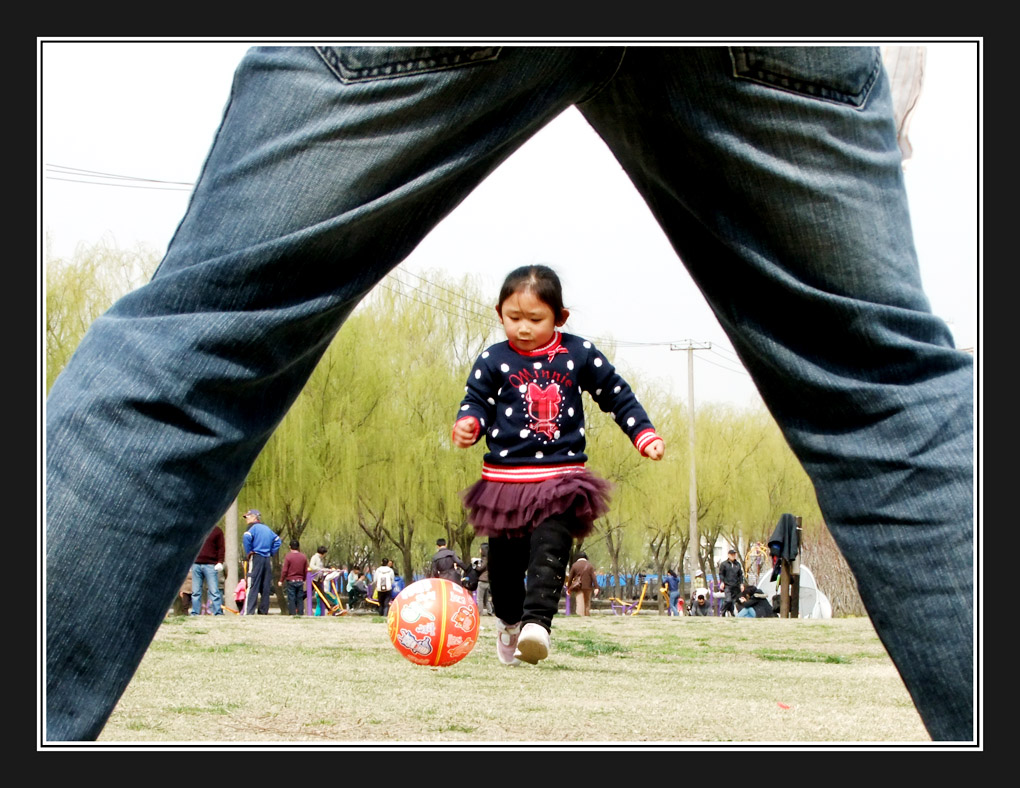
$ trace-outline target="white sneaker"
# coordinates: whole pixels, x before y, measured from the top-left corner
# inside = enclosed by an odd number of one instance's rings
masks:
[[[523,627],[517,640],[517,649],[514,656],[521,660],[531,664],[535,664],[548,656],[550,649],[550,636],[548,631],[540,625],[535,623],[528,623]]]
[[[496,637],[496,651],[500,662],[506,665],[519,665],[520,661],[515,657],[515,653],[521,628],[520,622],[511,626],[506,624],[501,620],[497,618]]]

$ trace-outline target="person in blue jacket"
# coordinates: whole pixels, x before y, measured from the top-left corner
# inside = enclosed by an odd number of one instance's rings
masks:
[[[668,615],[673,616],[679,615],[678,605],[677,604],[680,594],[680,581],[675,571],[671,569],[667,571],[663,581],[663,588],[665,588],[668,598]]]
[[[249,527],[244,533],[242,539],[244,553],[248,558],[248,568],[249,581],[246,614],[250,615],[256,612],[262,615],[268,614],[272,588],[272,572],[271,557],[277,554],[282,544],[281,538],[268,526],[261,522],[261,513],[255,509],[249,509],[243,516]]]

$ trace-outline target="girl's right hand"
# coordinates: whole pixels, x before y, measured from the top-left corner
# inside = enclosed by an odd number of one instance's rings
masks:
[[[467,448],[471,446],[476,442],[479,431],[479,425],[477,419],[471,416],[466,416],[455,423],[452,430],[451,437],[453,444],[460,448]]]

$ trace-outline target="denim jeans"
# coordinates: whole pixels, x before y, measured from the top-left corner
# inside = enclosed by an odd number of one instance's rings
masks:
[[[206,590],[212,615],[222,615],[222,595],[219,585],[218,573],[213,564],[202,564],[194,563],[192,567],[192,602],[191,615],[197,615],[201,614],[203,584]]]
[[[288,580],[286,583],[286,596],[289,615],[303,615],[306,596],[305,582],[300,580]]]
[[[917,265],[886,76],[876,48],[838,47],[269,47],[252,49],[238,68],[222,121],[186,212],[151,283],[125,296],[91,326],[47,402],[47,572],[46,723],[49,740],[94,739],[131,678],[204,538],[241,488],[247,472],[340,326],[365,294],[483,179],[546,123],[574,104],[624,167],[704,294],[813,483],[828,526],[853,572],[869,615],[934,739],[973,739],[973,615],[956,601],[974,586],[972,360],[954,348],[949,330],[930,310]],[[109,617],[103,577],[121,578],[125,609]]]

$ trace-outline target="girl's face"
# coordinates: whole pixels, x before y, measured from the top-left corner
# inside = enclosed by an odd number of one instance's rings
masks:
[[[523,290],[512,293],[496,310],[508,339],[518,350],[529,351],[542,347],[552,339],[556,328],[562,326],[566,321],[569,314],[568,310],[563,309],[559,319],[556,318],[551,307],[529,290]]]

